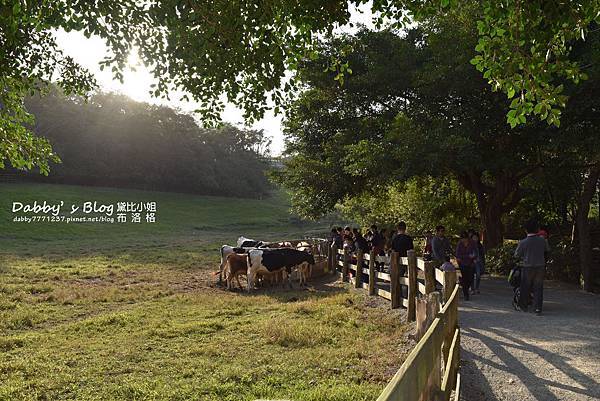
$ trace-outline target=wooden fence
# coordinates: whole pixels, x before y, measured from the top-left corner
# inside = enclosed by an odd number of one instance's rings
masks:
[[[460,331],[458,325],[458,287],[456,272],[444,272],[436,267],[436,263],[417,258],[414,251],[409,251],[407,257],[400,257],[394,252],[388,256],[378,256],[373,253],[365,254],[359,251],[352,255],[347,249],[341,250],[332,245],[328,257],[329,271],[336,273],[345,281],[349,281],[357,288],[366,288],[370,295],[377,295],[390,300],[392,308],[403,307],[407,308],[407,321],[417,321],[417,335],[420,340],[379,397],[377,401],[419,401],[459,399],[460,379],[459,370]],[[379,271],[382,265],[387,272]]]

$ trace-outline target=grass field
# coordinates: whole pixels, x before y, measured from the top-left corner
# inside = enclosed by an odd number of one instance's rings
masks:
[[[239,292],[230,293],[214,286],[213,272],[218,266],[218,247],[223,243],[232,243],[241,234],[260,239],[298,238],[302,234],[321,234],[326,227],[316,224],[295,225],[283,195],[259,201],[101,188],[24,184],[0,184],[0,400],[252,400],[260,398],[306,400],[374,400],[403,360],[409,346],[398,316],[362,294],[335,283],[321,281],[307,290],[260,290],[250,296]],[[36,200],[78,202],[157,201],[157,222],[153,224],[12,223],[12,201],[29,202]]]

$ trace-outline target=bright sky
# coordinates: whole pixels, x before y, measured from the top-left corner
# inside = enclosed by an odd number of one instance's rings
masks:
[[[72,57],[83,66],[89,69],[95,76],[101,88],[105,91],[118,92],[126,95],[137,101],[165,104],[191,114],[198,107],[192,102],[180,101],[180,94],[174,94],[169,101],[153,98],[149,93],[153,78],[148,69],[139,63],[138,54],[132,53],[129,60],[130,67],[124,73],[124,84],[114,80],[109,69],[100,72],[99,62],[103,59],[107,49],[103,41],[98,37],[86,38],[81,32],[71,32],[57,31],[56,35],[58,44],[66,54]],[[262,120],[251,126],[256,129],[263,129],[273,140],[271,150],[274,155],[278,155],[282,152],[284,145],[282,129],[282,115],[275,116],[272,112],[268,112]],[[371,27],[372,14],[370,12],[370,3],[361,6],[360,10],[353,9],[351,19],[352,23],[361,23]],[[244,122],[241,111],[234,106],[229,104],[222,116],[222,120],[242,126]],[[340,31],[351,32],[350,28],[343,27]]]

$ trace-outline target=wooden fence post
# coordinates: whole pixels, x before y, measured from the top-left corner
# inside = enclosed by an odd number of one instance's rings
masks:
[[[335,257],[335,253],[337,253],[337,248],[335,247],[335,243],[332,243],[328,248],[328,264],[327,264],[329,273],[330,272],[335,272],[335,263],[337,258]]]
[[[377,255],[376,255],[374,251],[370,251],[369,266],[369,276],[368,291],[369,295],[375,295],[376,274],[375,269],[375,264]]]
[[[409,282],[408,291],[408,301],[407,320],[410,322],[415,321],[416,317],[416,308],[415,304],[417,291],[417,259],[416,254],[414,250],[410,250],[407,252],[408,260],[408,278]]]
[[[420,340],[436,317],[440,310],[440,294],[436,292],[429,293],[423,298],[417,300],[417,314],[416,318],[417,322],[416,329],[416,339]]]
[[[450,271],[445,271],[444,274],[444,283],[443,294],[444,304],[449,299],[456,285],[457,279],[457,277],[456,272]]]
[[[363,251],[359,249],[356,253],[356,271],[355,284],[355,288],[362,288],[362,275],[363,255]]]
[[[391,306],[393,308],[397,308],[402,305],[401,298],[401,287],[399,281],[399,256],[398,252],[393,251],[391,255],[390,266],[390,280]]]
[[[435,265],[430,261],[425,261],[425,267],[424,271],[425,281],[425,290],[426,294],[432,293],[436,290],[435,269]]]
[[[344,247],[342,274],[342,281],[347,282],[348,280],[348,274],[350,254],[349,249],[348,247]]]

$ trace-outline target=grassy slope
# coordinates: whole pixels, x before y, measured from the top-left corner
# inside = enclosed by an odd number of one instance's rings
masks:
[[[313,224],[301,228],[290,223],[284,198],[256,201],[149,192],[63,186],[0,184],[0,400],[56,399],[121,400],[251,400],[257,398],[290,398],[300,400],[366,400],[375,398],[403,358],[405,352],[389,353],[390,348],[397,349],[405,327],[387,310],[371,306],[362,295],[333,284],[317,286],[310,291],[269,290],[250,295],[228,292],[212,287],[212,272],[217,264],[219,244],[234,241],[239,234],[269,239],[297,237],[301,233],[323,229]],[[10,202],[35,200],[77,201],[158,201],[157,224],[119,224],[11,223]]]

